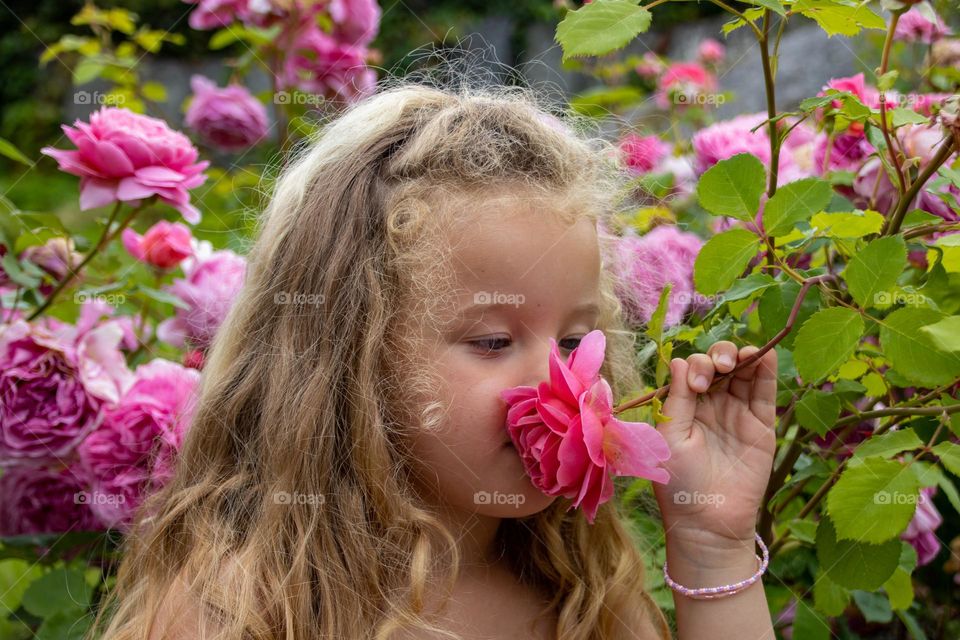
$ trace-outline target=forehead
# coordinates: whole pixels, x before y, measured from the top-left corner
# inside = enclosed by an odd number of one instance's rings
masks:
[[[574,299],[578,302],[595,294],[599,284],[600,256],[596,227],[592,217],[569,209],[569,205],[545,198],[507,196],[480,199],[472,203],[449,232],[452,262],[451,266],[456,278],[461,304],[473,302],[477,294],[489,293],[490,302],[496,302],[496,296],[522,296],[539,307],[554,301]]]

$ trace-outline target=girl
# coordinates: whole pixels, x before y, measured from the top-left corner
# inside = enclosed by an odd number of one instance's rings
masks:
[[[671,638],[666,620],[644,589],[643,561],[613,501],[603,504],[591,526],[568,499],[547,497],[532,486],[507,435],[501,390],[546,379],[550,337],[568,354],[591,329],[603,329],[608,341],[602,373],[620,395],[639,390],[632,336],[622,321],[601,230],[615,208],[615,194],[623,180],[610,144],[547,114],[525,90],[444,90],[403,81],[353,106],[301,151],[279,179],[250,259],[246,283],[208,357],[200,403],[171,483],[144,507],[147,514],[128,538],[115,589],[97,622],[106,640],[218,637],[236,639],[482,638],[639,639]],[[757,349],[719,341],[705,353],[671,361],[672,387],[663,412],[673,419],[658,426],[672,448],[669,485],[654,485],[665,525],[670,576],[685,587],[705,587],[742,580],[757,571],[753,525],[773,462],[777,356],[773,351],[705,395],[716,372],[727,373]],[[732,596],[708,601],[675,594],[678,638],[774,638],[761,583]]]

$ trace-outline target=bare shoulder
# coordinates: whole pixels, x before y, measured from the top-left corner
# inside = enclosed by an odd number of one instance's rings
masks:
[[[644,594],[640,603],[629,612],[622,612],[616,620],[616,625],[614,637],[620,640],[672,640],[672,634],[662,614],[648,594]]]
[[[200,600],[192,589],[187,574],[181,570],[169,587],[161,603],[155,620],[150,630],[149,640],[207,640],[215,637],[216,628],[204,613]],[[219,575],[226,578],[240,567],[237,562],[230,560]]]

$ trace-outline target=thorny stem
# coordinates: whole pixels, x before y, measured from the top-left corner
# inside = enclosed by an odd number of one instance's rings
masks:
[[[892,217],[888,218],[886,227],[880,235],[895,235],[899,230],[910,203],[932,175],[941,167],[957,146],[955,139],[951,137],[941,145],[934,156],[917,178],[900,198],[898,205]]]
[[[898,157],[888,128],[886,106],[886,92],[880,92],[880,121],[882,134],[886,142],[892,163],[900,185],[900,194],[905,193],[908,189],[902,168],[901,161]],[[885,40],[879,72],[881,77],[887,73],[889,64],[889,57],[896,27],[900,17],[900,12],[894,12]]]

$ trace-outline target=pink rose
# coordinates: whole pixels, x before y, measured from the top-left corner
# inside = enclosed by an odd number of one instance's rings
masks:
[[[355,101],[373,92],[377,74],[366,66],[367,49],[342,43],[321,31],[317,26],[310,25],[299,33],[290,47],[280,77],[281,87],[285,89],[297,88],[308,93],[318,94],[330,99],[341,99],[348,102]]]
[[[935,21],[931,22],[918,8],[912,8],[900,16],[894,34],[894,39],[909,42],[920,42],[928,45],[952,33],[951,29],[945,25],[943,21],[938,15],[934,14]]]
[[[139,260],[159,269],[171,269],[193,253],[191,242],[192,238],[189,228],[181,223],[172,223],[162,220],[155,224],[142,236],[128,227],[122,234],[122,243],[130,255]]]
[[[277,22],[289,17],[290,11],[287,7],[292,4],[299,8],[299,2],[294,3],[271,0],[183,0],[189,4],[198,5],[191,13],[188,22],[190,27],[197,30],[223,29],[238,19],[246,25],[264,28],[271,26]],[[319,8],[322,4],[308,0],[310,4]]]
[[[655,53],[647,51],[641,58],[641,61],[635,68],[636,73],[642,78],[649,80],[653,80],[663,72],[666,68],[666,64]]]
[[[92,487],[91,507],[104,524],[110,527],[126,527],[136,509],[150,491],[156,490],[168,481],[172,474],[173,458],[181,447],[184,435],[192,419],[199,379],[199,372],[159,358],[139,367],[132,385],[116,407],[106,410],[102,424],[84,440],[78,449],[81,465]]]
[[[717,92],[717,78],[700,64],[692,62],[676,62],[669,65],[659,80],[655,99],[658,106],[664,109],[670,108],[671,104],[678,106],[688,106],[695,103],[700,96]]]
[[[209,144],[228,151],[239,151],[247,149],[260,141],[267,135],[268,119],[264,105],[250,94],[246,88],[237,84],[232,84],[225,88],[218,88],[215,83],[200,75],[192,75],[191,86],[194,96],[185,116],[185,121],[188,126],[198,132],[202,139]]]
[[[604,357],[605,337],[601,330],[596,330],[586,334],[564,363],[555,342],[551,337],[550,378],[536,387],[518,386],[500,393],[509,406],[506,427],[533,484],[547,495],[567,497],[573,501],[570,508],[581,507],[589,523],[593,523],[599,505],[609,500],[614,492],[612,477],[624,475],[647,478],[665,484],[669,479],[669,473],[659,465],[670,457],[670,450],[663,436],[650,424],[620,421],[613,413],[611,386],[599,374]]]
[[[639,174],[651,172],[669,152],[669,146],[656,135],[642,136],[630,133],[621,140],[619,146],[623,156],[624,164]]]
[[[84,486],[69,468],[54,470],[41,467],[28,466],[5,469],[0,477],[0,536],[10,536],[52,533],[56,534],[74,531],[98,531],[103,529],[89,506],[89,494],[84,491]]]
[[[711,38],[707,38],[702,41],[698,47],[698,56],[701,62],[705,64],[715,65],[720,63],[725,59],[726,51],[726,47],[718,41]]]
[[[930,563],[939,553],[941,546],[940,542],[935,533],[936,529],[943,523],[943,518],[933,503],[933,497],[938,490],[935,486],[921,488],[920,500],[917,506],[914,515],[906,530],[899,536],[908,542],[916,549],[918,556],[918,567]]]
[[[704,172],[718,162],[741,153],[749,153],[757,157],[765,164],[769,164],[770,152],[770,144],[765,127],[760,126],[767,118],[766,113],[743,114],[730,119],[716,123],[699,130],[693,135],[692,144],[696,159],[696,167],[699,172]]]
[[[76,120],[73,127],[62,125],[63,131],[79,149],[67,151],[45,146],[41,152],[56,159],[61,170],[80,177],[80,208],[86,210],[119,201],[136,205],[144,198],[155,196],[178,210],[192,224],[200,221],[200,212],[190,204],[189,190],[198,186],[206,180],[204,169],[209,165],[208,161],[197,162],[198,152],[186,135],[170,129],[164,121],[121,108],[103,107],[91,115],[89,124]]]
[[[660,225],[641,236],[627,235],[621,238],[617,244],[617,253],[613,260],[612,270],[617,276],[617,292],[628,320],[633,324],[640,325],[649,322],[657,306],[662,291],[668,282],[672,284],[668,300],[665,324],[670,326],[678,324],[697,298],[693,282],[693,266],[703,242],[699,237],[692,233],[681,231],[674,225]]]
[[[44,245],[36,245],[28,247],[21,253],[20,258],[35,264],[51,275],[57,281],[61,280],[78,266],[84,257],[74,250],[73,239],[61,237],[50,238]]]
[[[818,136],[814,149],[814,169],[820,175],[834,171],[857,171],[861,165],[875,150],[861,131],[857,133],[843,133],[836,135],[831,142],[826,133]],[[847,189],[838,189],[842,193],[847,196]]]
[[[68,456],[82,439],[99,424],[101,407],[117,401],[132,380],[122,354],[117,348],[123,333],[117,324],[108,323],[79,335],[75,328],[52,318],[32,324],[19,320],[0,329],[0,467],[31,461],[58,461]]]
[[[378,31],[381,12],[376,0],[331,0],[328,9],[335,26],[334,34],[346,44],[357,46],[366,46],[374,39]]]
[[[177,279],[166,289],[186,303],[187,309],[176,307],[175,316],[161,322],[158,328],[158,335],[162,340],[180,348],[187,343],[196,348],[205,348],[209,346],[217,330],[222,323],[243,283],[246,269],[246,259],[228,250],[220,250],[209,255],[197,256],[182,264],[187,279]]]

